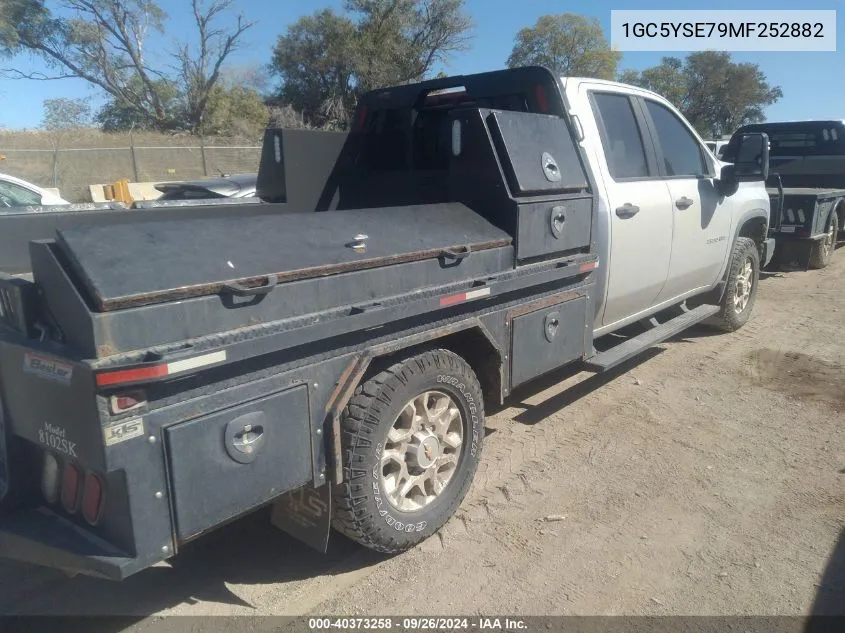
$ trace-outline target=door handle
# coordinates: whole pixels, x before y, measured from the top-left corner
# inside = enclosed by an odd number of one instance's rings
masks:
[[[617,216],[623,219],[627,219],[632,217],[639,213],[640,209],[638,206],[627,203],[621,206],[616,208],[615,212]]]
[[[688,198],[685,196],[678,199],[675,203],[677,208],[683,210],[688,208],[694,204],[694,200]]]

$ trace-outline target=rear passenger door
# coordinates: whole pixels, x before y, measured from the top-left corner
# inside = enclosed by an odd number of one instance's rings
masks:
[[[658,303],[673,299],[691,291],[711,287],[717,280],[731,244],[732,198],[721,196],[715,184],[716,163],[686,122],[664,104],[652,99],[642,98],[640,102],[654,140],[659,172],[670,192],[673,221],[672,252],[666,284],[657,299]]]
[[[642,114],[638,110],[632,96],[624,93],[603,92],[598,89],[589,92],[602,147],[594,146],[595,161],[605,175],[602,180],[606,190],[604,198],[609,203],[610,261],[606,263],[608,274],[604,312],[601,319],[601,326],[608,326],[644,311],[652,306],[665,283],[669,267],[672,242],[672,209],[668,188],[659,178],[654,154]]]

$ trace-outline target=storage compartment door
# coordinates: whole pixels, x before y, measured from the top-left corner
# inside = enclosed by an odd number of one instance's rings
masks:
[[[520,204],[518,210],[517,257],[520,260],[536,257],[585,249],[590,246],[592,223],[592,198],[571,198],[551,202]]]
[[[585,351],[585,333],[587,302],[585,296],[513,318],[512,332],[511,375],[512,386],[516,386],[575,360],[583,358]]]
[[[235,407],[172,426],[165,432],[177,533],[180,541],[194,536],[226,520],[252,509],[310,481],[312,474],[309,413],[307,387],[303,385]]]

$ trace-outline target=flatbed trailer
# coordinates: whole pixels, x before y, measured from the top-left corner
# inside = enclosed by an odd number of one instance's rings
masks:
[[[771,122],[742,126],[732,138],[738,138],[745,133],[767,133],[771,148],[769,190],[772,213],[769,232],[777,244],[772,266],[777,267],[790,260],[797,260],[802,268],[824,268],[831,261],[838,243],[844,238],[845,224],[845,123],[841,121],[798,121],[794,122]],[[729,142],[724,155],[729,161],[733,151]]]

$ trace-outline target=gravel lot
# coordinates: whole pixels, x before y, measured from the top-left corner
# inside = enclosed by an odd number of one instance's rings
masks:
[[[264,513],[235,523],[187,547],[174,563],[150,569],[119,585],[86,578],[68,579],[53,571],[7,562],[0,564],[0,614],[132,614],[140,618],[130,628],[146,629],[151,614],[348,614],[697,615],[845,613],[845,249],[840,249],[831,266],[823,271],[764,274],[752,322],[735,334],[717,334],[705,327],[688,332],[609,376],[559,373],[522,390],[489,417],[481,468],[462,509],[440,534],[411,552],[389,559],[372,554],[337,536],[328,555],[316,554],[270,526]]]

